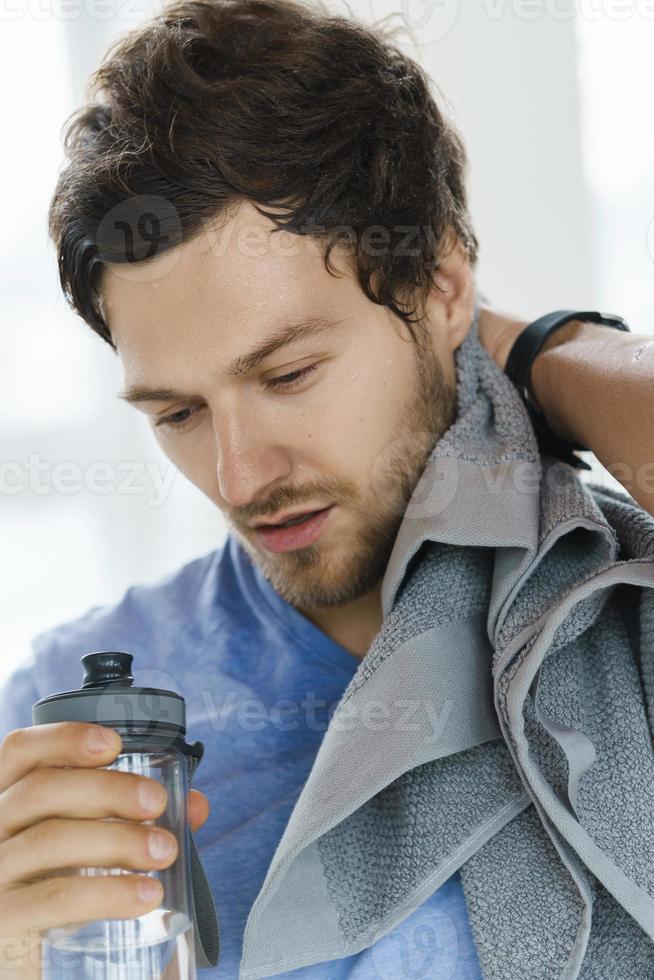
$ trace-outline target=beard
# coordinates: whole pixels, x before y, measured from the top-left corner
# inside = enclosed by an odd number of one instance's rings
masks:
[[[364,496],[353,481],[331,478],[303,488],[305,499],[326,497],[343,506],[334,516],[353,515],[354,529],[347,529],[347,547],[330,545],[320,540],[300,549],[274,554],[257,548],[234,528],[242,547],[280,596],[302,612],[314,612],[350,603],[373,590],[382,580],[406,509],[417,483],[436,444],[455,419],[456,407],[456,388],[447,382],[441,363],[429,343],[414,344],[415,384],[401,414],[402,421],[373,465],[371,487]],[[275,498],[276,510],[299,503],[283,491]],[[325,538],[331,531],[335,538],[338,532],[326,527]]]

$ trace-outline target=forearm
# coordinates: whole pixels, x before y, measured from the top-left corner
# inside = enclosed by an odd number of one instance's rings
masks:
[[[602,464],[648,512],[654,514],[654,338],[616,331],[608,327],[575,321],[554,332],[533,363],[531,376],[533,391],[551,426],[559,435],[591,449]]]

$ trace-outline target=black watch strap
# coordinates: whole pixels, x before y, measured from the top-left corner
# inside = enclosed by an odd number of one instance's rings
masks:
[[[577,451],[586,451],[587,448],[562,439],[551,429],[542,412],[537,409],[534,403],[535,399],[531,386],[531,371],[533,362],[546,340],[556,329],[573,320],[587,321],[629,332],[629,328],[623,317],[592,311],[560,310],[542,316],[525,327],[515,341],[508,355],[505,372],[518,389],[525,404],[535,431],[540,451],[556,457],[578,468],[591,469],[589,465],[573,454]]]

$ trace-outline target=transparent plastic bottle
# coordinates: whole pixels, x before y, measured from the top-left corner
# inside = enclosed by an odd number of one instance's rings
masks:
[[[185,703],[176,692],[132,687],[131,653],[113,652],[90,653],[80,658],[86,672],[81,690],[49,696],[33,704],[33,724],[67,720],[91,721],[118,730],[122,738],[122,751],[108,768],[136,773],[162,782],[168,794],[167,807],[160,817],[141,822],[161,826],[175,834],[179,851],[174,862],[162,870],[92,867],[55,872],[98,876],[143,873],[161,880],[165,892],[160,906],[139,917],[75,923],[41,933],[42,980],[196,980],[196,943],[191,868],[191,843],[187,809],[189,786],[189,754],[195,754],[198,763],[203,751],[202,743],[185,743]]]

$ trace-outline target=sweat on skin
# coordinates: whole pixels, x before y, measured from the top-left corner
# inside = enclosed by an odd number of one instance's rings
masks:
[[[404,511],[432,449],[454,417],[456,395],[454,353],[471,327],[475,296],[473,275],[466,252],[457,241],[440,262],[417,329],[418,345],[401,319],[366,297],[356,277],[353,257],[339,245],[329,257],[335,276],[326,269],[319,239],[275,229],[275,223],[246,202],[173,250],[134,265],[106,264],[100,286],[104,314],[124,370],[124,397],[149,417],[156,439],[170,461],[219,508],[234,535],[277,592],[317,626],[361,660],[382,623],[380,585]],[[320,509],[334,504],[318,540],[303,548],[275,554],[262,547],[251,524],[273,520],[286,511]],[[296,339],[255,359],[249,355],[298,323],[305,326]]]

